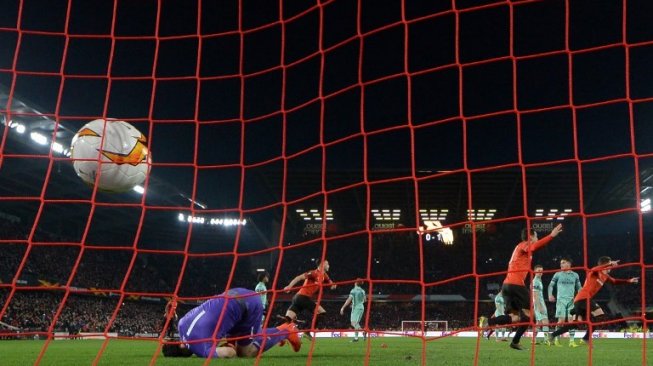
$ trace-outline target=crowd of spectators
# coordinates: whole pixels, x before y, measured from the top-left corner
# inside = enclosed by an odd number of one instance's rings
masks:
[[[148,334],[157,336],[162,330],[165,299],[155,302],[131,299],[125,299],[119,304],[119,297],[111,297],[88,294],[71,294],[67,299],[54,328],[54,332],[65,332],[71,335],[81,332],[102,333],[106,330],[120,335],[129,336]],[[64,292],[50,290],[48,291],[20,291],[14,295],[8,308],[2,319],[4,323],[22,330],[42,332],[48,331],[53,319],[61,304]],[[372,302],[368,318],[362,322],[370,329],[378,331],[401,331],[402,321],[422,321],[422,302],[405,302]],[[452,331],[470,329],[474,327],[475,302],[425,302],[423,319],[427,321],[446,321],[448,330]],[[319,325],[319,329],[345,330],[350,328],[348,311],[344,316],[338,312],[343,303],[339,301],[326,301],[322,303],[327,311]],[[280,316],[284,314],[289,304],[289,301],[278,301],[268,313],[270,326],[277,325]],[[490,314],[493,310],[493,303],[483,302],[478,305],[478,314]],[[600,328],[617,331],[628,326],[624,322],[600,326]],[[309,327],[311,319],[308,314],[300,314],[301,327]],[[178,307],[179,316],[183,316],[194,304],[188,303]],[[117,309],[115,319],[107,330],[107,325]]]
[[[55,330],[71,332],[104,332],[115,313],[115,318],[107,331],[123,334],[156,333],[160,331],[165,301],[164,296],[178,290],[177,295],[184,297],[210,296],[222,292],[228,287],[254,288],[256,270],[261,264],[248,256],[221,255],[201,257],[185,257],[181,254],[136,252],[130,249],[112,250],[72,245],[32,245],[26,258],[28,244],[23,241],[29,230],[2,223],[0,230],[2,236],[18,242],[0,244],[0,285],[0,310],[3,305],[20,264],[24,263],[15,292],[1,320],[13,327],[43,331],[47,330],[64,297],[64,286],[68,283],[75,288],[100,289],[93,293],[73,293],[68,297],[55,325]],[[348,316],[340,316],[339,309],[355,279],[371,276],[375,281],[364,285],[374,300],[369,311],[368,327],[378,330],[400,330],[402,320],[430,320],[447,321],[450,329],[464,329],[474,326],[474,314],[489,314],[493,312],[492,297],[502,276],[481,278],[478,286],[474,277],[454,277],[472,273],[469,239],[462,239],[454,247],[426,244],[420,248],[414,238],[415,232],[374,234],[371,241],[365,235],[329,242],[325,254],[331,263],[331,276],[334,281],[343,283],[334,291],[326,290],[323,305],[328,310],[321,327],[332,329],[348,328]],[[295,276],[316,267],[325,252],[321,242],[314,245],[288,246],[279,262],[279,252],[271,252],[263,263],[271,263],[266,269],[276,277],[276,289],[281,289]],[[598,298],[604,303],[617,297],[627,310],[641,305],[640,292],[631,288],[608,287]],[[426,301],[422,315],[422,302],[410,300],[423,292],[427,295],[459,295],[460,301]],[[505,262],[487,260],[478,262],[479,274],[505,270]],[[270,316],[283,315],[288,307],[289,295],[283,294],[269,311]],[[159,301],[148,301],[129,296],[134,294],[153,298]],[[388,295],[407,295],[400,300],[385,300]],[[66,241],[42,232],[38,237]],[[193,306],[189,303],[179,309],[181,313]],[[32,286],[44,286],[44,290],[33,291]],[[647,304],[651,304],[652,291],[648,291]],[[121,290],[125,294],[123,302],[118,303]],[[475,313],[477,295],[480,302]],[[487,256],[498,256],[492,251]],[[29,285],[30,290],[20,288]]]
[[[85,294],[70,294],[67,299],[57,319],[54,331],[75,334],[82,332],[100,333],[104,332],[118,305],[119,297],[110,297],[105,295]],[[18,291],[14,294],[2,320],[7,325],[26,331],[32,331],[43,332],[48,331],[54,317],[61,306],[64,295],[64,291],[52,290],[42,291]],[[142,301],[126,300],[120,304],[115,320],[107,331],[127,335],[134,335],[140,333],[159,333],[165,305],[162,301],[154,303]],[[6,292],[3,301],[7,297]]]

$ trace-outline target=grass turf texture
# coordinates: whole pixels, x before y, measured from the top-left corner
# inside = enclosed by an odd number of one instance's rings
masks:
[[[416,338],[373,338],[370,344],[369,365],[421,365],[422,341]],[[311,365],[364,365],[367,342],[350,343],[348,338],[336,339],[318,338],[313,351]],[[473,365],[476,343],[476,338],[445,338],[427,342],[426,365]],[[96,340],[51,341],[40,365],[87,365],[92,363],[103,342]],[[594,342],[593,365],[642,365],[642,339],[601,339]],[[147,341],[111,340],[100,359],[100,365],[149,365],[157,343]],[[509,350],[508,343],[482,340],[479,351],[479,365],[530,365],[531,350],[530,339],[523,339],[524,351]],[[536,346],[535,365],[587,365],[589,347],[569,348],[564,338],[562,347]],[[0,366],[33,365],[45,341],[6,340],[0,342]],[[289,346],[275,347],[262,357],[259,364],[274,366],[305,365],[311,344],[305,340],[300,353],[293,353]],[[167,359],[159,355],[155,365],[201,365],[205,360],[194,357],[186,359]],[[253,365],[255,359],[233,359],[229,360],[213,360],[210,364]],[[647,345],[647,365],[653,365],[653,342],[649,341]]]

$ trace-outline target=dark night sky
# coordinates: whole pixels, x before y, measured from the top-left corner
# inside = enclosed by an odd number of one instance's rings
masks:
[[[470,176],[474,207],[498,208],[500,218],[523,214],[522,171],[519,165],[567,160],[556,165],[524,168],[529,216],[539,207],[580,209],[577,158],[583,160],[632,153],[631,122],[635,132],[635,153],[653,153],[653,72],[653,3],[647,0],[628,0],[625,26],[621,1],[526,1],[458,0],[454,11],[449,1],[387,0],[283,1],[255,0],[242,0],[242,26],[239,30],[238,1],[163,0],[116,1],[103,0],[24,0],[18,31],[18,0],[0,0],[0,85],[47,114],[57,114],[58,121],[73,130],[101,115],[129,121],[148,136],[155,164],[151,174],[154,185],[145,202],[149,205],[168,205],[178,192],[190,196],[196,184],[196,198],[215,210],[239,210],[239,193],[245,210],[281,203],[283,194],[283,156],[287,157],[286,200],[299,200],[322,191],[323,178],[329,204],[337,217],[345,217],[353,229],[341,223],[339,231],[362,230],[367,209],[365,182],[404,177],[404,181],[370,185],[370,208],[402,208],[407,226],[415,226],[415,206],[451,208],[449,223],[465,221],[468,202],[465,170],[514,164],[494,171],[473,171]],[[635,165],[632,156],[581,164],[586,214],[635,207]],[[89,198],[91,193],[74,177],[69,163],[57,162],[45,198]],[[158,227],[164,214],[176,216],[179,206],[191,207],[177,196],[169,211],[147,210],[143,236],[157,242],[161,232],[185,241],[185,229]],[[243,234],[255,249],[263,237],[277,245],[274,221],[284,216],[281,205],[248,214],[262,234]],[[8,157],[0,170],[0,187],[8,175],[29,170],[44,178],[48,162]],[[288,221],[296,221],[295,208],[324,208],[324,194],[288,206]],[[43,178],[16,190],[4,189],[2,195],[39,196]],[[3,154],[34,153],[34,146],[8,140]],[[100,195],[99,200],[138,202],[140,196],[107,197]],[[436,175],[415,185],[411,174],[421,177],[459,169],[451,176]],[[653,165],[649,157],[640,157],[638,166],[642,174]],[[2,201],[0,210],[9,211],[25,203]],[[89,207],[77,208],[83,226]],[[246,166],[242,192],[240,163]],[[631,230],[635,223],[625,219],[622,227]],[[54,216],[71,208],[53,208]],[[566,4],[568,8],[568,38],[566,34]],[[199,169],[195,183],[193,163]],[[331,190],[357,184],[340,192]]]

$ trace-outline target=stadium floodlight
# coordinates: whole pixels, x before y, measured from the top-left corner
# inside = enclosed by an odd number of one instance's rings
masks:
[[[30,134],[30,138],[35,142],[38,144],[42,145],[46,145],[48,141],[46,136],[43,135],[37,132],[33,132]]]
[[[651,211],[651,199],[649,198],[642,200],[640,206],[641,212],[647,212]]]
[[[469,209],[468,208],[467,213],[468,220],[475,221],[483,221],[490,220],[494,217],[497,212],[497,209]]]
[[[198,201],[196,201],[191,199],[190,202],[199,207],[203,209],[206,209],[207,207],[207,205],[202,203]]]
[[[400,220],[401,216],[401,209],[371,209],[371,212],[374,217],[374,219],[381,221],[396,221]]]
[[[60,143],[54,142],[53,142],[52,146],[52,150],[55,152],[62,154],[64,153],[64,149],[62,145]]]
[[[22,134],[26,131],[26,127],[25,126],[21,124],[17,124],[15,128],[17,133]]]
[[[441,221],[446,220],[447,215],[449,210],[447,209],[421,209],[419,210],[420,214],[420,218],[424,220],[437,220]]]
[[[143,194],[145,190],[144,187],[140,186],[141,185],[137,185],[133,187],[133,190],[138,193],[141,194]]]

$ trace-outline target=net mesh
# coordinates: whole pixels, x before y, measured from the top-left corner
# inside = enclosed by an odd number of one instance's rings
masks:
[[[281,290],[294,276],[329,258],[334,280],[347,288],[359,277],[370,296],[362,324],[366,331],[396,331],[400,323],[381,326],[388,313],[403,312],[403,319],[429,320],[439,313],[455,331],[477,331],[475,319],[494,310],[487,293],[496,292],[520,228],[531,224],[541,235],[563,221],[567,237],[536,255],[551,275],[560,256],[576,257],[574,269],[582,274],[602,254],[624,259],[624,269],[641,278],[641,286],[631,291],[611,289],[611,297],[629,296],[630,315],[590,326],[599,329],[628,320],[647,326],[647,275],[652,266],[645,211],[653,145],[648,140],[652,97],[649,68],[652,40],[649,2],[628,0],[600,4],[584,1],[392,1],[380,8],[375,1],[104,1],[54,1],[8,0],[0,22],[0,83],[4,95],[0,165],[3,263],[1,320],[23,330],[20,336],[40,336],[46,340],[34,363],[43,361],[53,339],[77,336],[58,332],[62,329],[82,330],[103,340],[92,363],[99,364],[113,338],[150,340],[159,344],[151,359],[155,363],[171,318],[158,324],[171,297],[187,308],[212,295],[238,286],[251,288],[257,267],[270,271],[268,325],[277,325],[273,315],[284,314],[290,297]],[[125,119],[145,133],[154,160],[142,194],[112,195],[84,187],[73,173],[67,151],[71,133],[93,118]],[[316,296],[332,315],[348,292],[324,289]],[[421,336],[421,361],[426,363],[439,336]],[[484,349],[480,341],[462,357],[477,365]],[[47,309],[40,319],[25,316],[34,302]],[[99,319],[79,315],[79,309],[105,314]],[[156,314],[138,327],[131,324],[144,314]],[[328,323],[331,329],[346,331],[346,321]],[[647,363],[647,341],[642,342],[641,365]],[[315,319],[307,317],[306,328],[316,328]],[[362,362],[370,364],[371,343]],[[315,343],[311,343],[307,362],[311,363]],[[625,234],[613,223],[629,225]]]

